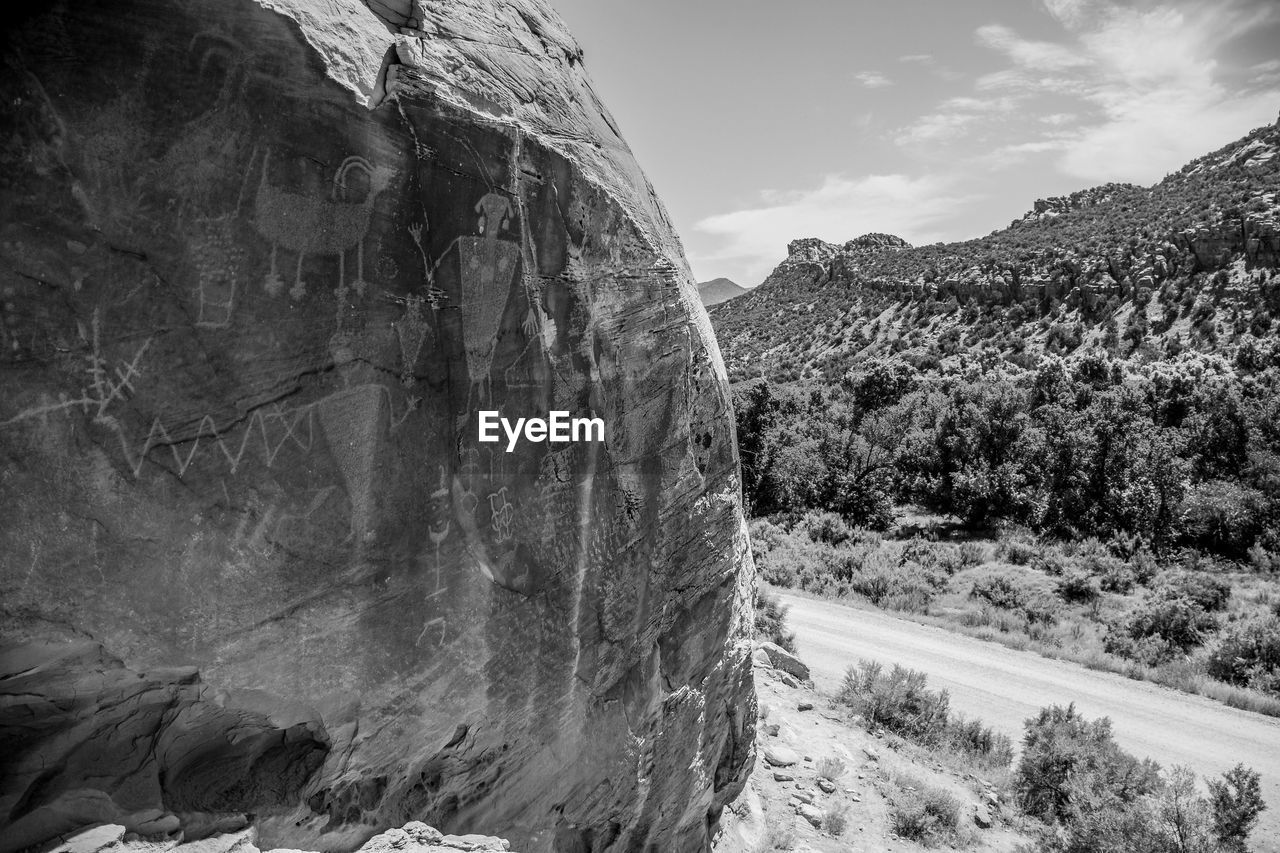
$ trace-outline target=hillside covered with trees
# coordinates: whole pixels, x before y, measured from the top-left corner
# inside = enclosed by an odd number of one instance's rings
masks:
[[[1137,365],[1162,360],[1186,350],[1229,353],[1267,341],[1280,311],[1280,198],[1280,125],[1270,125],[1189,164],[1150,188],[1114,183],[1055,199],[1043,199],[1007,228],[975,240],[913,247],[893,235],[869,234],[838,246],[811,237],[791,242],[788,257],[758,289],[713,309],[712,318],[732,379],[838,379],[867,357],[894,354],[921,370],[955,373],[975,365],[1012,370],[1033,368],[1042,354],[1065,355],[1093,349]]]
[[[789,256],[760,288],[711,311],[734,386],[745,499],[753,521],[753,546],[764,580],[942,620],[960,630],[1215,696],[1233,704],[1280,715],[1280,301],[1280,126],[1268,126],[1190,164],[1151,188],[1114,184],[1042,201],[1003,231],[961,243],[915,247],[890,234],[868,234],[839,247],[812,239],[794,241]]]

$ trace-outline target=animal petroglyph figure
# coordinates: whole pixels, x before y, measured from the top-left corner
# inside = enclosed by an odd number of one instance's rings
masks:
[[[339,262],[339,290],[345,290],[345,253],[352,248],[357,249],[357,279],[351,284],[361,296],[368,285],[363,278],[363,247],[376,197],[388,188],[395,171],[385,166],[372,167],[363,157],[353,156],[343,161],[334,174],[331,199],[317,199],[275,186],[269,180],[269,151],[263,157],[262,175],[256,197],[256,229],[272,244],[270,269],[263,284],[270,295],[278,295],[285,286],[277,271],[277,252],[281,246],[297,253],[294,284],[289,295],[300,300],[306,292],[302,279],[302,264],[307,255],[337,255]],[[353,169],[360,169],[368,175],[368,191],[364,199],[354,202],[342,199],[347,177]]]
[[[490,191],[477,204],[479,236],[459,237],[457,242],[461,267],[462,292],[460,298],[463,317],[465,346],[469,377],[473,386],[488,381],[498,330],[507,305],[519,258],[520,248],[516,243],[499,239],[499,233],[508,228],[512,210],[511,203],[506,196]]]

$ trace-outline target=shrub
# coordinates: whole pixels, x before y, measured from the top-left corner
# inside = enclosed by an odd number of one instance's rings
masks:
[[[1216,620],[1195,602],[1183,598],[1169,599],[1150,594],[1127,615],[1121,623],[1111,626],[1104,638],[1104,647],[1106,651],[1150,665],[1164,663],[1202,644],[1209,634],[1218,628]]]
[[[1012,576],[1004,574],[992,574],[976,579],[970,593],[970,597],[984,600],[993,606],[1013,610],[1020,609],[1025,602],[1025,593],[1023,588]]]
[[[1188,491],[1182,505],[1182,526],[1189,540],[1207,547],[1216,548],[1228,553],[1243,555],[1261,531],[1266,498],[1258,490],[1230,481],[1215,480],[1197,484]]]
[[[1061,575],[1070,569],[1073,564],[1072,560],[1055,550],[1047,550],[1034,557],[1031,564],[1033,568],[1050,575],[1056,576]]]
[[[1225,631],[1217,645],[1211,651],[1206,662],[1207,673],[1213,678],[1236,685],[1251,687],[1280,695],[1280,619],[1274,616],[1263,620],[1235,624]]]
[[[1215,834],[1221,844],[1229,850],[1246,851],[1245,842],[1259,815],[1266,807],[1260,788],[1260,778],[1258,773],[1238,763],[1233,769],[1224,774],[1222,780],[1208,780],[1209,798]]]
[[[754,621],[756,638],[775,643],[790,652],[795,653],[796,649],[794,632],[786,630],[786,621],[788,606],[783,604],[777,596],[770,593],[766,590],[760,589],[757,594],[757,602]]]
[[[960,553],[961,561],[964,566],[972,566],[979,565],[987,560],[987,551],[980,543],[972,541],[965,541],[960,546]]]
[[[1005,560],[1013,565],[1024,566],[1030,565],[1039,554],[1039,549],[1034,544],[1019,540],[1011,539],[1001,543],[1000,556]]]
[[[1106,717],[1091,722],[1085,720],[1071,705],[1066,708],[1055,706],[1042,709],[1037,717],[1026,721],[1023,752],[1015,773],[1014,786],[1025,812],[1049,822],[1062,821],[1069,817],[1072,804],[1080,799],[1080,792],[1072,789],[1077,785],[1108,791],[1123,804],[1156,790],[1159,783],[1156,765],[1149,761],[1139,761],[1119,748],[1112,738],[1110,720]]]
[[[935,743],[945,730],[949,711],[949,695],[944,691],[936,692],[926,689],[927,677],[924,673],[895,666],[888,676],[877,680],[863,698],[861,713],[868,723],[882,727],[905,738],[923,743]]]
[[[1058,595],[1065,601],[1069,603],[1087,604],[1098,600],[1101,595],[1101,591],[1097,582],[1085,572],[1073,571],[1064,575],[1058,582],[1056,588]]]
[[[895,804],[891,820],[892,829],[900,837],[915,841],[929,842],[940,840],[955,831],[959,825],[960,803],[946,791],[929,786],[918,786],[915,791],[904,792]]]
[[[908,541],[903,548],[899,560],[902,565],[913,563],[925,568],[936,570],[948,576],[953,575],[965,566],[960,548],[949,544],[930,541],[917,537]]]
[[[1210,613],[1224,609],[1231,595],[1231,585],[1227,580],[1204,572],[1192,571],[1171,571],[1158,577],[1155,589],[1156,594],[1167,600],[1185,599],[1195,603],[1204,611]]]
[[[839,837],[844,833],[848,825],[848,804],[833,802],[828,805],[822,816],[822,827],[830,836]]]
[[[1142,548],[1133,555],[1129,562],[1129,567],[1137,583],[1145,585],[1150,583],[1159,570],[1158,563],[1149,549]]]
[[[814,542],[821,542],[835,546],[840,546],[854,537],[854,530],[842,517],[832,512],[807,512],[800,523]]]
[[[959,715],[949,721],[947,729],[947,740],[950,747],[955,751],[978,760],[982,763],[994,767],[1006,767],[1011,763],[1013,756],[1012,740],[1006,735],[995,731],[978,720],[966,720]]]
[[[817,762],[816,769],[819,776],[833,782],[840,778],[846,772],[846,767],[843,761],[835,757],[824,757]]]
[[[914,742],[926,745],[943,745],[987,766],[1004,767],[1012,760],[1012,747],[1009,739],[976,721],[967,721],[958,716],[952,718],[949,712],[949,696],[946,691],[932,691],[927,688],[927,676],[923,673],[896,666],[887,674],[878,662],[862,660],[857,667],[848,667],[836,700],[862,715],[869,728],[880,727]]]
[[[1106,554],[1091,553],[1084,556],[1081,561],[1081,566],[1085,572],[1098,579],[1100,588],[1105,591],[1121,594],[1127,594],[1135,587],[1137,580],[1135,573],[1124,561]]]
[[[995,570],[976,577],[969,597],[985,601],[995,607],[1020,612],[1030,623],[1051,624],[1056,620],[1056,604],[1045,580],[1027,572]]]

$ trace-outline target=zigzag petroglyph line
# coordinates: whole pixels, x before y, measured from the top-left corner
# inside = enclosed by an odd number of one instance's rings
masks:
[[[124,456],[135,478],[139,477],[150,451],[158,447],[168,447],[171,451],[178,476],[183,476],[196,458],[202,443],[213,442],[226,461],[231,473],[236,472],[252,442],[255,424],[259,427],[266,464],[269,469],[290,439],[300,450],[309,451],[314,443],[314,427],[312,412],[316,403],[293,409],[285,410],[278,408],[265,414],[260,410],[253,411],[237,448],[234,440],[226,441],[211,415],[205,415],[201,420],[194,438],[173,438],[159,417],[154,420],[143,445],[135,452],[121,428],[117,424],[116,429]],[[274,443],[268,428],[269,420],[284,426],[284,433]],[[191,441],[191,448],[184,453],[177,446]],[[301,434],[301,426],[304,422],[306,430],[305,441]]]

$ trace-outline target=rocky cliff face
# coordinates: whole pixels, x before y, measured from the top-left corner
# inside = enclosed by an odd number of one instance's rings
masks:
[[[192,5],[175,0],[51,3],[4,34],[0,308],[0,600],[4,615],[0,683],[0,849],[13,850],[92,823],[116,823],[143,835],[232,831],[253,815],[262,846],[351,851],[376,832],[420,818],[448,831],[501,833],[523,851],[699,850],[750,766],[755,712],[746,636],[752,585],[723,365],[669,221],[584,76],[581,51],[542,0],[240,1]],[[478,409],[517,419],[559,410],[605,422],[603,442],[494,444],[478,442]]]

